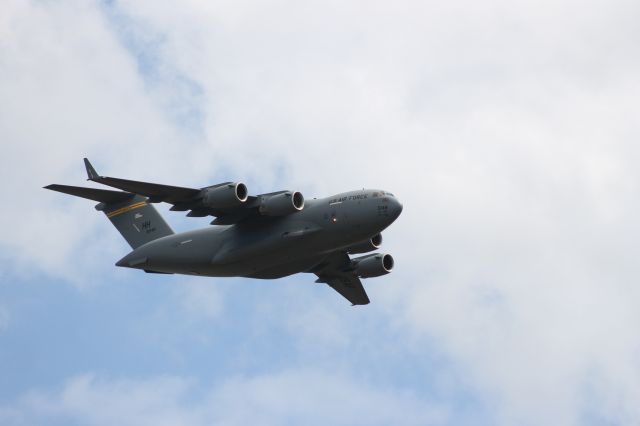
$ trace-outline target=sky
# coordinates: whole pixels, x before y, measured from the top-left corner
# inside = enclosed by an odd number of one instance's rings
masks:
[[[156,1],[3,0],[0,18],[0,188],[2,195],[0,247],[0,425],[326,425],[542,425],[640,425],[640,264],[637,260],[640,140],[636,106],[640,95],[640,3],[628,0],[345,1]],[[41,189],[51,183],[89,186],[81,159],[86,155],[104,175],[199,188],[228,180],[245,182],[252,194],[284,189],[299,190],[309,199],[365,187],[391,190],[405,205],[401,216],[384,234],[383,248],[397,260],[393,274],[364,281],[372,304],[355,307],[305,273],[274,281],[153,275],[113,266],[130,248],[91,202]],[[209,226],[207,218],[187,218],[160,205],[161,212],[177,232]]]

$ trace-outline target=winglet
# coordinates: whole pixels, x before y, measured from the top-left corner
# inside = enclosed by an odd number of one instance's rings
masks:
[[[88,180],[95,180],[100,177],[97,173],[96,171],[87,158],[84,158],[84,162],[86,169],[88,177]]]

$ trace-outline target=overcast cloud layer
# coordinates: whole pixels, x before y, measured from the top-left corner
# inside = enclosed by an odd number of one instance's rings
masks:
[[[629,1],[332,1],[92,2],[4,0],[0,17],[0,179],[4,228],[0,238],[0,378],[0,424],[248,424],[640,424],[640,292],[637,253],[640,182],[637,107],[640,96],[640,3]],[[290,187],[312,198],[363,187],[391,189],[404,203],[404,213],[385,234],[384,251],[394,254],[398,266],[392,275],[366,282],[372,305],[354,308],[305,274],[273,282],[147,276],[112,266],[128,250],[117,231],[86,202],[39,189],[48,183],[85,184],[81,157],[89,156],[102,174],[195,187],[228,180],[243,180],[254,194]],[[207,225],[208,220],[186,219],[161,208],[178,231]]]

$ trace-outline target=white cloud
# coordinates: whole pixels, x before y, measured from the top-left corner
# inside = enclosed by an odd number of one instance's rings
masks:
[[[109,174],[145,177],[146,169],[142,164],[154,164],[155,180],[164,181],[162,173],[176,177],[176,171],[190,169],[190,157],[197,155],[190,147],[190,134],[182,132],[147,87],[137,68],[136,61],[121,44],[98,4],[70,1],[58,3],[10,1],[4,4],[0,45],[5,53],[0,60],[0,128],[3,150],[0,163],[3,173],[2,189],[6,201],[2,218],[12,223],[0,238],[0,249],[11,252],[12,261],[6,263],[15,273],[28,274],[32,270],[25,265],[38,265],[37,269],[83,283],[90,281],[92,275],[84,272],[100,269],[104,258],[117,259],[125,246],[103,217],[94,211],[90,201],[69,199],[41,188],[49,183],[84,184],[83,155],[92,158],[99,170],[109,164]],[[111,238],[100,238],[96,245],[96,236],[110,231]]]
[[[202,389],[192,380],[179,377],[159,377],[143,380],[120,379],[112,380],[89,375],[78,376],[69,380],[59,392],[33,391],[21,397],[10,407],[0,407],[0,419],[5,425],[34,424],[45,420],[50,424],[68,422],[89,425],[111,425],[115,423],[126,425],[244,425],[250,423],[267,425],[300,424],[318,425],[327,423],[348,425],[359,424],[430,424],[434,425],[446,423],[449,413],[442,407],[430,405],[403,391],[378,389],[366,384],[362,384],[345,377],[304,370],[291,370],[250,378],[236,377],[209,389]]]
[[[11,144],[3,144],[2,169],[13,178],[2,182],[4,197],[20,202],[7,203],[5,215],[18,224],[1,237],[3,246],[46,272],[68,276],[78,263],[86,264],[86,271],[105,268],[104,257],[118,258],[117,234],[96,248],[95,236],[108,232],[85,203],[66,201],[52,194],[32,196],[32,189],[55,180],[72,183],[82,179],[79,158],[86,152],[96,153],[111,174],[186,184],[226,171],[232,179],[246,179],[252,189],[269,191],[284,183],[313,196],[364,186],[389,188],[405,202],[405,213],[386,235],[385,248],[397,257],[397,272],[371,285],[389,320],[418,343],[435,339],[468,374],[469,380],[503,424],[579,424],[587,412],[619,425],[640,421],[638,306],[636,243],[639,234],[636,103],[640,93],[639,75],[637,4],[628,1],[494,2],[293,2],[189,2],[171,5],[140,1],[114,3],[133,35],[159,34],[153,50],[162,79],[151,84],[137,71],[135,58],[119,42],[99,8],[72,2],[31,5],[11,1],[0,19],[2,47],[0,90],[5,101],[0,104],[0,131]],[[166,105],[192,102],[170,79],[181,74],[201,87],[202,135],[185,134]],[[331,313],[317,313],[330,326],[308,334],[338,345],[345,341]]]

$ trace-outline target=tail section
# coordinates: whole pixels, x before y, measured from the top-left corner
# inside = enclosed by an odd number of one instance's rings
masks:
[[[100,202],[95,206],[96,210],[103,211],[133,249],[154,240],[174,233],[170,227],[156,209],[148,202],[148,198],[128,192],[106,190],[62,185],[49,185],[44,188],[92,200]],[[92,173],[97,175],[92,167]]]
[[[118,203],[102,203],[97,205],[95,209],[103,211],[112,223],[118,230],[129,244],[134,249],[153,240],[169,235],[175,234],[174,232],[152,204],[148,203],[147,198],[139,195],[135,195],[129,200]]]

